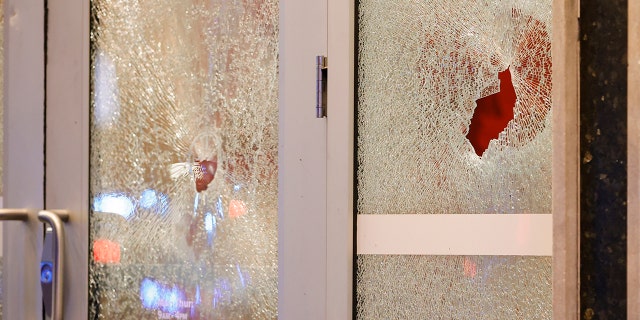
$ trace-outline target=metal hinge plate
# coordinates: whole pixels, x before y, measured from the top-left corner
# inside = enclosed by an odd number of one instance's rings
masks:
[[[322,118],[327,116],[326,110],[327,104],[326,105],[327,91],[327,57],[320,55],[316,57],[316,79],[317,77],[316,86],[316,118]]]

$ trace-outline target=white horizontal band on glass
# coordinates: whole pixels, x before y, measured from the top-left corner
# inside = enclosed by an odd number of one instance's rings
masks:
[[[477,255],[552,256],[552,214],[415,214],[391,215],[357,214],[357,254],[402,255]]]

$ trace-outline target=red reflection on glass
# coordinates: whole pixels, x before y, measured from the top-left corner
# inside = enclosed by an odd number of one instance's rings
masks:
[[[104,239],[96,239],[93,244],[93,257],[95,262],[106,264],[119,264],[121,259],[121,251],[120,244],[116,242],[110,240]]]

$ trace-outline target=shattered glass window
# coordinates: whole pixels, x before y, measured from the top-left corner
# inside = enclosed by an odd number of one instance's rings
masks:
[[[93,201],[90,219],[91,258],[90,269],[90,313],[92,319],[277,319],[277,260],[278,4],[276,0],[180,1],[93,0],[91,5],[92,81],[90,188]]]
[[[549,214],[551,210],[551,8],[551,0],[537,1],[518,0],[502,1],[476,0],[472,1],[446,0],[409,1],[360,0],[357,6],[357,206],[357,214]],[[514,319],[551,318],[551,257],[483,256],[418,256],[358,255],[357,260],[357,318],[362,319],[424,319],[442,317],[457,319]]]

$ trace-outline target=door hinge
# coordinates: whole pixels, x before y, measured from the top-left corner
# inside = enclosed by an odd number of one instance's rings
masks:
[[[316,79],[317,77],[316,86],[316,117],[321,118],[326,117],[327,97],[327,57],[320,55],[316,57]]]

